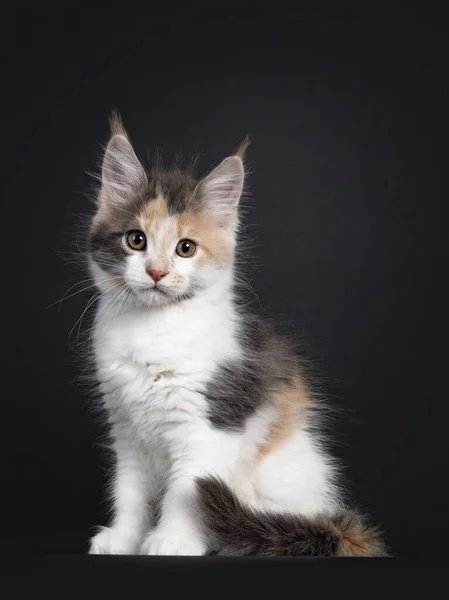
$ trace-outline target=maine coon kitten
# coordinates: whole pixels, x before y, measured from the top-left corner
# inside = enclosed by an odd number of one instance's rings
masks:
[[[101,529],[91,541],[90,553],[170,555],[202,555],[209,552],[237,555],[375,556],[386,553],[376,530],[367,526],[359,516],[343,508],[334,466],[314,428],[314,394],[301,361],[287,341],[277,335],[269,324],[240,307],[233,286],[238,209],[244,183],[243,156],[246,144],[199,181],[180,169],[144,171],[118,117],[113,117],[111,136],[104,155],[97,211],[90,226],[89,243],[91,273],[101,294],[94,331],[96,370],[109,421],[116,464],[112,485],[114,514],[111,526]]]

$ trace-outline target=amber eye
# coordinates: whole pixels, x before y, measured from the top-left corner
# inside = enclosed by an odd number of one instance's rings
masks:
[[[177,243],[176,249],[176,253],[181,257],[187,258],[192,257],[195,253],[197,247],[195,243],[190,240],[182,240]]]
[[[127,234],[126,239],[128,245],[131,249],[141,251],[145,249],[146,245],[146,237],[144,233],[140,231],[132,231]]]

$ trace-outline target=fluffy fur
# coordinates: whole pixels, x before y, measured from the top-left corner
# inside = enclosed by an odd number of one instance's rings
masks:
[[[335,463],[325,450],[317,428],[315,394],[305,365],[287,340],[279,336],[270,324],[240,307],[234,288],[234,264],[239,218],[238,207],[244,184],[243,158],[247,141],[202,180],[178,169],[144,171],[120,120],[113,118],[111,138],[105,152],[97,208],[89,233],[90,268],[101,295],[94,327],[95,366],[103,401],[108,417],[116,462],[112,486],[113,519],[109,527],[102,528],[91,541],[90,553],[170,555],[201,555],[211,551],[228,554],[295,555],[382,555],[385,551],[377,534],[343,508]],[[179,253],[179,245],[197,250],[189,257]],[[139,250],[132,246],[134,238],[132,232],[138,232]]]
[[[259,511],[244,505],[224,482],[216,477],[197,479],[198,499],[202,526],[221,555],[252,556],[319,556],[323,557],[340,556],[352,556],[367,557],[384,555],[385,550],[377,530],[366,525],[358,515],[349,511],[333,512],[329,514],[320,514],[312,518],[306,518],[288,513]]]

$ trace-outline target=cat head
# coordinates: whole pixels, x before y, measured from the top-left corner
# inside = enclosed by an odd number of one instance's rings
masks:
[[[96,213],[92,221],[89,234],[89,253],[91,270],[97,285],[103,293],[127,291],[130,298],[148,306],[162,306],[188,299],[229,279],[233,264],[238,222],[238,207],[244,184],[243,158],[248,142],[243,142],[235,154],[226,158],[203,179],[196,180],[190,172],[175,168],[166,170],[155,167],[147,173],[136,155],[129,138],[119,118],[115,116],[111,121],[111,137],[104,153]]]

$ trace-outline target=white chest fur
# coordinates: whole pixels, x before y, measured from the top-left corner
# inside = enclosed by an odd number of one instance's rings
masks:
[[[102,394],[112,422],[126,422],[141,441],[149,445],[157,442],[162,434],[167,434],[175,428],[192,426],[205,419],[207,407],[203,393],[207,382],[219,362],[225,358],[237,357],[239,352],[234,333],[236,322],[231,303],[224,299],[218,303],[199,305],[200,300],[189,302],[162,310],[150,310],[146,308],[128,308],[122,315],[112,311],[99,319],[95,332],[95,346],[97,370]],[[99,315],[104,308],[100,304]]]

